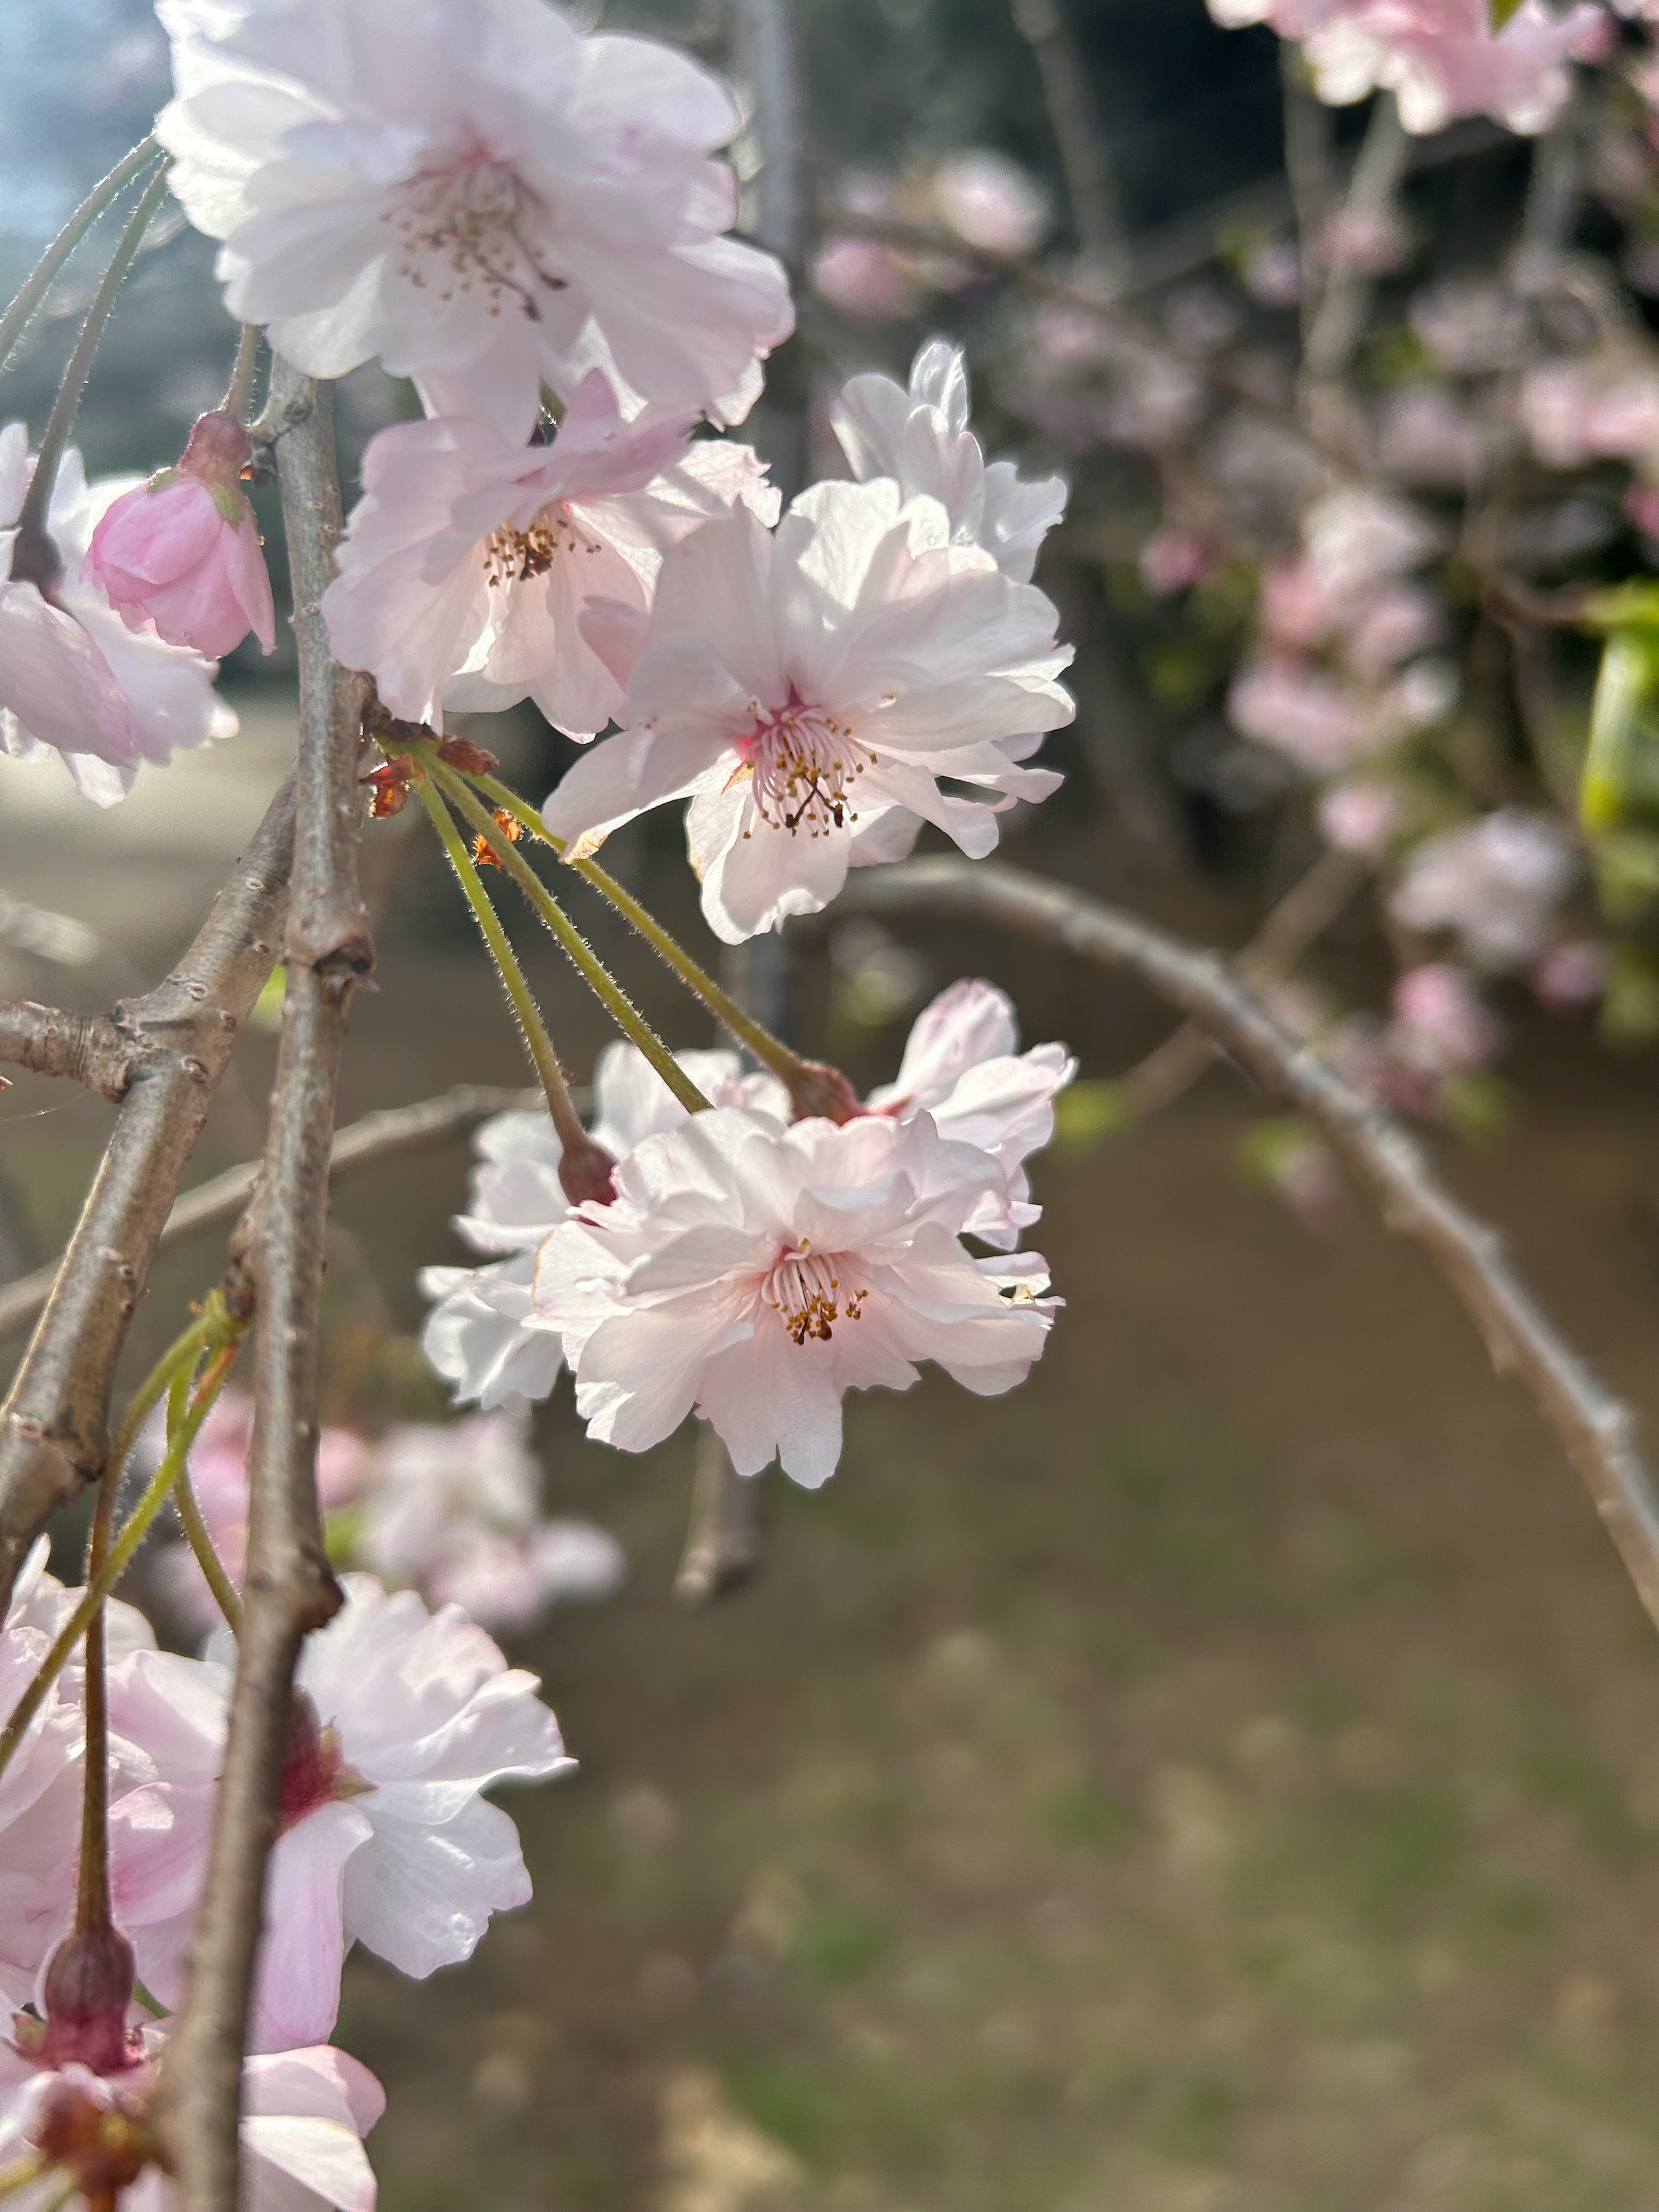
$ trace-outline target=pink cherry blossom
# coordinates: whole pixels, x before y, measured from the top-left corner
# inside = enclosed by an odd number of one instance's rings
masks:
[[[949,515],[933,498],[905,500],[892,481],[819,483],[797,499],[774,534],[748,511],[703,526],[665,557],[649,623],[610,642],[632,662],[626,727],[576,763],[544,808],[547,826],[586,855],[623,822],[654,805],[690,797],[688,844],[711,928],[732,943],[828,904],[858,859],[894,857],[919,819],[934,822],[974,856],[995,846],[998,812],[1018,798],[1044,798],[1060,778],[1018,765],[1048,732],[1071,720],[1073,702],[1056,680],[1070,653],[1055,647],[1056,612],[1042,592],[1003,576],[987,553],[952,544]],[[942,793],[942,776],[997,795],[989,805]],[[601,643],[591,612],[586,634]]]
[[[856,478],[889,477],[896,481],[905,501],[921,494],[939,501],[951,520],[952,543],[982,547],[1004,574],[1022,584],[1030,580],[1042,541],[1063,514],[1068,490],[1064,477],[1021,480],[1012,461],[985,464],[982,450],[969,428],[969,388],[965,362],[960,348],[936,337],[917,351],[907,388],[875,372],[854,377],[845,385],[831,409],[831,421]]]
[[[1001,1175],[987,1153],[942,1139],[927,1115],[782,1124],[768,1115],[729,1107],[702,1114],[640,1146],[617,1168],[617,1198],[608,1206],[585,1206],[549,1236],[537,1257],[536,1310],[560,1328],[590,1435],[626,1450],[644,1450],[669,1435],[694,1408],[719,1431],[739,1473],[755,1474],[775,1455],[793,1480],[817,1487],[834,1471],[841,1449],[841,1398],[848,1389],[908,1388],[927,1358],[981,1395],[1011,1389],[1040,1355],[1053,1316],[1044,1262],[1035,1254],[974,1261],[959,1236]]]
[[[275,618],[270,584],[254,518],[238,481],[252,452],[246,431],[222,410],[198,418],[179,464],[113,501],[98,524],[82,567],[82,576],[97,584],[132,630],[151,624],[161,638],[216,659],[231,652],[252,629],[267,654],[275,648]]]
[[[508,1670],[496,1645],[452,1606],[434,1615],[412,1591],[388,1595],[371,1576],[347,1575],[343,1609],[304,1645],[295,1681],[302,1694],[283,1784],[283,1826],[270,1862],[265,1910],[275,1937],[261,1954],[253,2047],[276,2051],[325,2038],[336,2017],[342,1959],[355,1941],[416,1978],[471,1955],[493,1913],[526,1903],[531,1891],[511,1818],[480,1794],[504,1778],[542,1779],[568,1766],[556,1723],[529,1674]],[[200,1662],[162,1652],[136,1652],[110,1669],[111,1725],[152,1760],[154,1778],[118,1797],[111,1812],[112,1877],[116,1920],[135,1945],[140,1976],[163,2003],[177,2004],[201,1880],[228,1709],[230,1645],[222,1638]]]
[[[1380,858],[1401,824],[1401,805],[1395,790],[1384,783],[1358,779],[1334,786],[1322,795],[1317,811],[1320,830],[1332,847],[1370,859]]]
[[[1597,458],[1622,458],[1635,463],[1659,461],[1659,365],[1644,357],[1611,350],[1601,359],[1552,362],[1533,372],[1522,388],[1521,415],[1536,453],[1548,466],[1568,469]]]
[[[687,417],[626,426],[607,380],[596,371],[583,380],[551,445],[524,447],[486,423],[456,418],[397,424],[377,434],[363,455],[364,495],[354,510],[323,605],[336,656],[374,675],[380,700],[397,717],[440,726],[444,708],[489,711],[531,697],[558,728],[588,738],[623,710],[623,686],[581,636],[578,617],[587,599],[605,599],[641,616],[647,609],[662,551],[696,526],[744,501],[768,523],[776,520],[779,502],[751,449],[720,441],[687,442]]]
[[[1396,982],[1393,995],[1394,1020],[1389,1033],[1388,1048],[1392,1057],[1419,1074],[1434,1076],[1488,1064],[1498,1056],[1504,1039],[1503,1025],[1481,998],[1468,971],[1450,963],[1432,963],[1409,969]]]
[[[392,1428],[375,1447],[372,1482],[356,1548],[363,1563],[391,1584],[419,1587],[431,1602],[456,1603],[488,1629],[523,1628],[558,1599],[604,1597],[619,1586],[626,1571],[622,1550],[605,1532],[581,1521],[543,1519],[540,1511],[541,1468],[527,1448],[524,1418],[495,1411],[447,1425],[410,1424]]]
[[[377,356],[392,374],[413,376],[431,413],[485,420],[516,441],[533,427],[542,379],[568,398],[589,368],[604,368],[631,414],[645,403],[739,421],[758,395],[761,360],[793,327],[786,276],[772,258],[725,235],[737,210],[732,171],[709,155],[739,128],[737,104],[721,82],[672,48],[630,35],[582,33],[542,0],[295,0],[284,7],[230,10],[213,0],[161,0],[178,94],[158,121],[158,136],[175,158],[170,182],[197,228],[223,241],[216,266],[234,316],[267,325],[275,348],[307,373],[332,378]]]
[[[62,1931],[63,1869],[74,1860],[78,1841],[83,1726],[75,1687],[60,1678],[48,1692],[0,1780],[0,2000],[13,2008],[33,1998],[38,1970]],[[11,1713],[47,1653],[52,1637],[40,1629],[16,1625],[15,1617],[0,1633],[0,1712]]]
[[[103,511],[129,487],[122,479],[88,489],[78,452],[64,453],[53,488],[46,526],[61,573],[46,586],[13,574],[19,516],[32,471],[26,428],[15,422],[0,430],[0,754],[29,761],[56,750],[83,795],[106,807],[122,799],[143,760],[164,762],[173,750],[234,734],[238,720],[212,690],[215,665],[193,650],[168,643],[149,629],[132,631],[82,569],[93,532]]]
[[[1606,944],[1580,938],[1553,946],[1528,978],[1540,1002],[1553,1013],[1565,1015],[1580,1012],[1599,1000],[1606,987],[1609,956]]]
[[[1510,805],[1424,840],[1408,856],[1389,902],[1395,918],[1414,930],[1450,933],[1474,967],[1491,973],[1528,965],[1541,954],[1553,932],[1556,915],[1578,873],[1578,859],[1565,833],[1553,817]]]
[[[240,2130],[247,2212],[374,2212],[377,2185],[362,2142],[384,2111],[385,2093],[368,2069],[343,2051],[320,2045],[246,2058],[242,2070]],[[79,2064],[56,2070],[40,2070],[0,2047],[0,2160],[9,2166],[40,2145],[88,2130],[74,2128],[76,2114],[128,2123],[143,2140],[158,2075],[154,2054],[112,2075],[102,2076]],[[122,2212],[174,2212],[180,2201],[177,2185],[153,2162],[119,2193]],[[63,2201],[65,2180],[89,2179],[79,2165],[67,2169],[50,2166],[40,2180],[8,2196],[19,2212],[40,2212]]]
[[[878,240],[843,236],[831,239],[816,255],[811,264],[811,286],[821,297],[845,314],[869,320],[895,319],[912,313],[919,304],[915,285],[891,247]]]

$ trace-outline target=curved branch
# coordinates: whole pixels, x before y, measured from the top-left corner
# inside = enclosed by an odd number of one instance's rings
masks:
[[[848,883],[848,900],[871,913],[938,915],[999,925],[1110,969],[1130,974],[1185,1013],[1272,1092],[1310,1117],[1376,1195],[1388,1226],[1423,1243],[1474,1321],[1498,1371],[1512,1375],[1529,1390],[1584,1480],[1650,1617],[1659,1626],[1659,1506],[1638,1443],[1636,1419],[1568,1343],[1509,1260],[1496,1231],[1461,1206],[1439,1183],[1420,1146],[1395,1120],[1277,1027],[1223,960],[1073,889],[1008,868],[941,858],[871,871]]]
[[[0,1003],[0,1062],[20,1066],[33,1073],[74,1081],[118,1104],[124,1097],[140,1057],[132,1040],[117,1024],[103,1017],[80,1015],[29,1001]]]
[[[168,1212],[238,1032],[270,971],[282,933],[293,838],[293,787],[283,785],[178,968],[152,993],[116,1009],[110,1027],[126,1039],[133,1063],[110,1140],[36,1330],[0,1412],[0,1601],[44,1523],[101,1472],[113,1373]]]

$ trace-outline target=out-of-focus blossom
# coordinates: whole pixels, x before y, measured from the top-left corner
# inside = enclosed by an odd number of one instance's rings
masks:
[[[1380,408],[1377,422],[1376,459],[1383,473],[1404,483],[1434,489],[1468,489],[1479,480],[1486,462],[1484,442],[1477,421],[1443,386],[1427,383],[1410,386],[1386,396]]]
[[[891,477],[906,501],[920,495],[937,499],[949,516],[953,544],[978,546],[990,554],[1003,574],[1021,583],[1030,581],[1042,539],[1063,514],[1068,491],[1065,478],[1022,479],[1012,460],[988,464],[969,425],[969,384],[962,349],[937,337],[921,347],[913,361],[908,388],[878,373],[858,375],[845,384],[831,410],[831,421],[856,478]]]
[[[524,447],[483,423],[453,418],[396,424],[377,434],[363,454],[364,495],[353,511],[323,606],[337,658],[374,674],[380,699],[395,717],[439,726],[444,711],[493,711],[529,696],[568,735],[589,738],[623,710],[623,688],[580,635],[580,615],[589,599],[604,598],[641,615],[647,608],[663,550],[742,499],[771,523],[779,504],[751,448],[720,441],[687,443],[685,417],[631,426],[623,423],[611,386],[596,370],[583,380],[551,445]]]
[[[275,648],[275,617],[270,583],[254,518],[239,481],[252,452],[246,431],[233,416],[219,410],[198,419],[179,463],[112,501],[96,526],[82,568],[83,577],[98,586],[135,631],[150,624],[160,637],[216,659],[230,653],[252,629],[267,654]]]
[[[1371,749],[1370,736],[1362,706],[1341,681],[1288,656],[1267,655],[1249,660],[1236,675],[1228,694],[1228,717],[1241,734],[1288,757],[1310,774],[1320,777],[1341,774]]]
[[[1299,303],[1303,289],[1301,258],[1293,239],[1279,236],[1255,245],[1244,256],[1240,269],[1241,280],[1249,295],[1265,307],[1284,310]]]
[[[452,1607],[433,1616],[412,1591],[388,1595],[371,1576],[343,1577],[344,1607],[303,1646],[295,1680],[299,1692],[283,1790],[283,1826],[270,1861],[264,1913],[272,1937],[262,1947],[252,2039],[256,2049],[279,2051],[325,2039],[336,2021],[343,1955],[355,1940],[417,1978],[471,1955],[493,1913],[526,1903],[531,1891],[512,1819],[481,1794],[502,1779],[544,1779],[568,1766],[552,1713],[536,1696],[536,1678],[508,1668],[495,1644]],[[118,1798],[111,1811],[112,1884],[116,1921],[134,1942],[140,1977],[164,2004],[181,1998],[185,1951],[199,1897],[228,1716],[232,1650],[227,1635],[202,1662],[160,1652],[135,1653],[109,1670],[112,1727],[153,1759],[155,1778]]]
[[[1496,1058],[1503,1044],[1504,1027],[1482,999],[1467,970],[1449,963],[1433,963],[1410,969],[1397,980],[1393,994],[1393,1021],[1387,1046],[1394,1058],[1420,1073],[1435,1076],[1486,1064]]]
[[[1370,860],[1381,857],[1401,824],[1401,810],[1398,794],[1389,784],[1357,780],[1334,785],[1321,795],[1316,813],[1322,834],[1333,847]]]
[[[174,159],[169,181],[197,228],[223,241],[216,266],[233,314],[266,325],[276,350],[311,374],[333,378],[377,356],[392,374],[414,377],[432,413],[472,416],[522,440],[536,421],[542,379],[568,398],[590,368],[605,369],[629,411],[646,403],[740,421],[759,392],[761,361],[793,326],[787,279],[773,258],[724,234],[737,214],[733,175],[710,155],[736,135],[741,117],[727,87],[673,48],[629,35],[580,33],[556,9],[527,0],[291,0],[286,5],[228,9],[219,0],[161,0],[177,89],[156,130]]]
[[[1411,304],[1409,318],[1413,331],[1444,369],[1469,378],[1488,374],[1516,366],[1532,340],[1527,307],[1510,288],[1485,278],[1458,277],[1446,280],[1419,293]]]
[[[1558,911],[1579,872],[1577,855],[1562,828],[1551,816],[1510,805],[1425,840],[1408,856],[1389,903],[1395,918],[1411,929],[1453,934],[1473,965],[1489,973],[1525,967],[1541,957],[1553,933]]]
[[[817,1487],[833,1472],[841,1451],[842,1395],[850,1389],[908,1387],[928,1358],[980,1395],[998,1395],[1020,1382],[1041,1352],[1052,1317],[1044,1262],[1030,1253],[973,1261],[959,1241],[969,1217],[1002,1178],[993,1159],[975,1147],[942,1140],[927,1115],[782,1124],[767,1115],[720,1108],[647,1141],[617,1167],[614,1202],[580,1208],[540,1249],[534,1282],[537,1309],[561,1330],[589,1433],[623,1449],[642,1450],[669,1435],[694,1407],[717,1429],[739,1474],[756,1474],[775,1455],[793,1480]]]
[[[1315,257],[1324,268],[1376,276],[1391,273],[1406,264],[1411,254],[1411,231],[1401,211],[1393,205],[1374,210],[1342,205],[1334,210],[1320,227],[1314,245]]]
[[[1605,989],[1609,964],[1607,947],[1603,943],[1589,939],[1573,939],[1553,946],[1528,978],[1539,1000],[1550,1012],[1564,1015],[1580,1012],[1600,1000]]]
[[[1168,597],[1188,589],[1202,579],[1212,562],[1210,550],[1197,534],[1165,526],[1154,532],[1143,544],[1137,562],[1140,576],[1147,590],[1156,597]]]
[[[1598,458],[1622,458],[1635,463],[1659,463],[1659,364],[1610,350],[1600,358],[1547,363],[1528,376],[1521,395],[1521,416],[1538,457],[1552,468],[1573,468]]]
[[[136,480],[117,479],[88,489],[77,451],[64,452],[53,487],[46,526],[59,572],[45,584],[15,574],[18,520],[33,470],[25,426],[14,422],[0,431],[0,753],[28,761],[58,751],[82,795],[106,807],[124,798],[142,761],[166,762],[173,750],[234,734],[238,720],[213,690],[216,665],[191,649],[169,644],[149,629],[132,630],[82,569],[98,519]]]
[[[934,499],[903,500],[894,482],[820,483],[799,497],[774,534],[746,511],[702,526],[665,557],[649,623],[610,641],[618,659],[632,659],[626,727],[574,763],[543,810],[549,828],[584,856],[624,822],[654,805],[690,798],[687,840],[710,927],[732,943],[828,904],[855,860],[902,854],[921,820],[933,822],[974,856],[995,846],[998,813],[1018,799],[1047,797],[1060,778],[1019,765],[1047,732],[1070,721],[1073,705],[1057,679],[1071,654],[1055,645],[1056,612],[1043,593],[1001,574],[988,553],[953,543],[950,517]],[[945,794],[939,776],[994,794],[989,805]],[[601,602],[589,611],[586,635],[601,649],[594,618],[611,611]]]
[[[933,174],[933,198],[939,214],[946,226],[970,245],[992,252],[1024,257],[1041,245],[1053,221],[1049,196],[1030,173],[1008,157],[991,149],[974,149],[945,161]]]
[[[843,236],[831,239],[813,258],[811,283],[820,296],[844,313],[861,319],[888,320],[904,319],[915,312],[921,299],[916,287],[894,249],[878,239]]]
[[[613,1538],[590,1523],[541,1517],[541,1469],[526,1447],[525,1419],[505,1411],[476,1415],[449,1425],[411,1424],[392,1428],[377,1444],[356,1552],[363,1563],[390,1584],[417,1587],[433,1604],[457,1604],[487,1630],[525,1628],[555,1601],[601,1598],[618,1588],[627,1571],[624,1556]]]

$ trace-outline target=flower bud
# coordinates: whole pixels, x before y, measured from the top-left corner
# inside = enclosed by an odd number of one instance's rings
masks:
[[[591,1139],[585,1139],[578,1145],[568,1145],[562,1151],[557,1171],[561,1187],[573,1207],[589,1202],[609,1206],[617,1195],[614,1177],[615,1161],[605,1148]]]
[[[44,1989],[45,2033],[40,2061],[52,2069],[77,2063],[102,2075],[115,2073],[132,2063],[125,2017],[133,1996],[135,1972],[133,1946],[107,1922],[100,1927],[72,1933],[59,1944],[46,1967]]]
[[[131,629],[153,629],[163,640],[221,659],[253,629],[267,654],[275,648],[275,620],[270,584],[254,518],[239,483],[252,451],[246,428],[226,411],[217,410],[198,418],[179,463],[115,501],[99,521],[82,568],[82,579],[100,586]]]

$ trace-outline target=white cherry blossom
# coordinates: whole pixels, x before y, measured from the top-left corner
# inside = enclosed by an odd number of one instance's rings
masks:
[[[1012,460],[988,464],[969,425],[969,385],[963,352],[946,340],[934,338],[917,351],[907,388],[883,374],[856,375],[845,385],[831,409],[831,421],[855,477],[861,480],[886,476],[896,481],[905,499],[921,493],[937,499],[947,512],[954,542],[978,545],[990,553],[1003,573],[1018,582],[1030,582],[1043,538],[1064,514],[1068,488],[1063,477],[1023,480]]]
[[[1060,779],[1020,765],[1046,732],[1070,720],[1073,704],[1057,680],[1071,653],[1055,646],[1055,611],[1042,592],[1005,577],[979,548],[953,544],[949,515],[936,499],[904,497],[893,481],[820,483],[795,501],[775,534],[746,511],[701,527],[665,557],[649,622],[599,602],[584,623],[590,641],[629,674],[627,726],[576,763],[545,805],[547,825],[585,855],[621,823],[652,806],[688,798],[687,842],[710,927],[733,943],[830,902],[854,861],[896,857],[929,820],[975,857],[994,848],[998,812],[1018,798],[1044,798]],[[945,793],[941,778],[996,795],[989,805]]]
[[[0,434],[0,753],[28,761],[58,752],[82,795],[106,807],[124,799],[143,761],[165,762],[173,750],[234,734],[238,720],[213,690],[216,664],[188,647],[167,643],[149,624],[132,629],[82,568],[96,526],[106,509],[143,479],[128,477],[88,487],[79,452],[70,447],[62,456],[49,504],[46,529],[62,569],[46,588],[13,574],[18,520],[33,470],[25,426],[12,422]]]
[[[775,522],[779,503],[750,448],[714,441],[687,443],[685,416],[627,426],[607,380],[596,370],[582,380],[553,442],[528,448],[486,423],[459,417],[396,424],[377,434],[363,453],[364,495],[354,509],[323,605],[336,657],[374,676],[380,699],[395,717],[438,726],[444,708],[491,711],[530,697],[559,729],[589,738],[623,709],[622,686],[580,636],[577,618],[586,599],[599,596],[644,612],[664,549],[743,498]]]
[[[1474,968],[1492,973],[1528,966],[1545,951],[1555,932],[1557,913],[1580,871],[1579,857],[1560,824],[1547,814],[1508,805],[1424,840],[1409,854],[1389,904],[1395,918],[1413,930],[1451,933]]]
[[[274,1936],[261,1953],[252,2047],[271,2051],[322,2040],[333,2027],[343,1953],[356,1941],[416,1978],[471,1955],[493,1913],[525,1904],[531,1892],[512,1819],[480,1794],[504,1778],[543,1779],[568,1766],[553,1715],[536,1696],[536,1678],[508,1668],[493,1641],[452,1606],[434,1615],[412,1591],[388,1595],[371,1576],[345,1576],[343,1609],[304,1645],[295,1680],[301,1693],[283,1788],[283,1829],[270,1862],[265,1911]],[[136,1946],[139,1975],[162,2002],[175,2006],[183,1992],[184,1954],[199,1895],[228,1716],[231,1649],[224,1638],[200,1662],[157,1651],[133,1653],[110,1670],[111,1726],[151,1759],[154,1778],[122,1795],[111,1809],[111,1857],[115,1919]]]
[[[611,374],[629,412],[647,403],[739,421],[759,392],[759,361],[793,326],[785,273],[772,258],[724,235],[736,216],[734,178],[711,154],[738,130],[739,112],[727,88],[686,57],[652,40],[612,33],[584,34],[541,0],[301,0],[233,6],[226,0],[161,0],[157,11],[172,39],[176,94],[156,128],[174,161],[170,182],[196,227],[222,241],[217,268],[232,313],[267,325],[275,347],[308,374],[333,377],[378,356],[392,374],[414,377],[431,413],[474,416],[520,441],[535,422],[542,380],[568,398],[592,367]]]
[[[545,1239],[536,1261],[536,1309],[561,1329],[589,1434],[623,1449],[641,1451],[665,1438],[694,1408],[718,1431],[739,1474],[756,1474],[775,1455],[793,1480],[817,1487],[833,1473],[842,1448],[842,1396],[850,1389],[909,1387],[929,1358],[979,1395],[998,1395],[1021,1381],[1042,1351],[1052,1318],[1044,1262],[1035,1254],[975,1261],[959,1239],[977,1204],[1003,1180],[988,1153],[941,1139],[926,1113],[899,1121],[869,1115],[840,1124],[813,1119],[787,1127],[768,1115],[731,1107],[702,1113],[638,1146],[617,1169],[617,1197],[606,1207],[586,1204]]]

